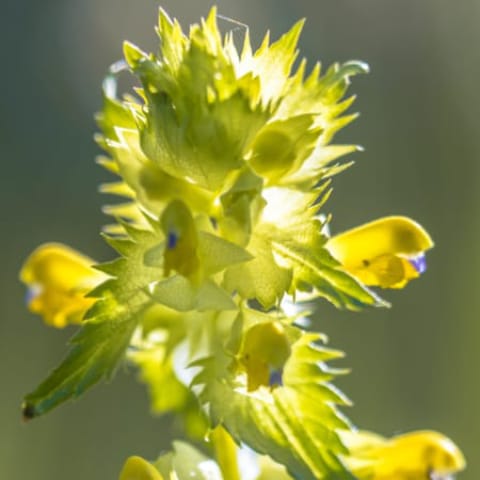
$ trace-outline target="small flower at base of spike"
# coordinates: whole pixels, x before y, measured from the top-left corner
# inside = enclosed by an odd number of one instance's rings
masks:
[[[20,272],[20,279],[28,287],[27,296],[28,308],[34,313],[41,315],[46,323],[57,328],[62,328],[69,324],[77,324],[81,322],[85,313],[94,303],[95,299],[84,297],[87,293],[107,278],[103,273],[91,267],[96,263],[82,254],[62,244],[50,243],[39,247],[27,258]]]
[[[257,324],[248,329],[245,334],[239,357],[240,364],[244,367],[247,375],[247,390],[250,392],[257,390],[260,386],[264,386],[274,388],[282,385],[282,376],[283,368],[291,353],[291,347],[284,328],[280,322],[267,322]]]
[[[346,463],[355,475],[360,479],[379,480],[450,480],[456,474],[464,469],[466,464],[465,459],[461,451],[449,438],[435,431],[416,431],[400,435],[387,439],[370,432],[360,431],[356,432],[339,432],[342,440],[350,451],[350,457],[346,458]]]
[[[118,480],[163,480],[163,477],[154,466],[142,458],[137,456],[133,456],[128,458],[123,467]]]
[[[379,286],[383,288],[402,288],[411,280],[418,277],[426,270],[425,251],[433,247],[433,243],[428,233],[417,223],[406,217],[392,216],[378,219],[334,236],[327,242],[326,247],[334,258],[340,262],[345,270],[368,286]]]

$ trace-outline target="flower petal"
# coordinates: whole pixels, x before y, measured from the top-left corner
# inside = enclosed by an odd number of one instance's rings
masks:
[[[154,466],[142,458],[138,456],[132,456],[127,459],[124,465],[120,475],[119,480],[163,480],[163,477]]]
[[[267,322],[263,323],[259,323],[248,329],[244,336],[243,343],[240,354],[240,362],[245,369],[247,376],[247,387],[248,391],[253,391],[263,385],[272,387],[277,386],[282,384],[282,370],[291,352],[290,344],[285,331],[281,323],[277,322]]]
[[[68,324],[80,323],[85,313],[96,300],[85,298],[85,294],[106,279],[105,275],[91,267],[95,262],[89,258],[66,246],[59,244],[49,243],[38,247],[26,260],[20,272],[20,280],[28,286],[27,299],[28,307],[34,313],[41,315],[47,324],[61,329]]]
[[[378,219],[335,236],[328,241],[326,246],[330,252],[343,266],[346,270],[365,284],[371,286],[379,286],[383,288],[401,288],[412,279],[416,278],[425,271],[426,267],[424,252],[433,247],[433,243],[428,233],[417,223],[406,217],[392,216]]]
[[[373,480],[380,480],[420,478],[447,478],[464,469],[466,464],[464,456],[458,447],[448,438],[442,434],[434,431],[416,431],[386,439],[370,432],[359,431],[357,432],[340,432],[342,440],[350,451],[350,456],[346,458],[346,462],[358,478],[367,478]]]

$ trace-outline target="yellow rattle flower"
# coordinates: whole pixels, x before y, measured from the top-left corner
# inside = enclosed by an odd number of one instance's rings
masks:
[[[259,323],[249,328],[245,334],[240,354],[240,362],[244,367],[247,374],[247,390],[250,392],[255,390],[262,386],[267,386],[274,387],[282,384],[282,376],[283,368],[291,353],[290,343],[288,339],[284,328],[280,322],[267,322],[263,323]]]
[[[67,325],[81,322],[85,313],[94,303],[95,299],[84,297],[87,293],[106,279],[105,274],[92,268],[94,261],[78,252],[62,244],[48,243],[39,247],[27,258],[20,272],[20,280],[28,286],[27,301],[30,311],[42,316],[46,324],[59,328],[63,328]]]
[[[371,480],[451,480],[455,474],[464,469],[466,464],[464,456],[458,447],[447,437],[437,432],[425,430],[407,433],[387,439],[369,432],[340,432],[341,437],[350,451],[350,455],[345,461],[354,474],[360,478]]]
[[[402,288],[412,279],[416,278],[426,270],[425,251],[433,247],[433,242],[428,233],[417,223],[407,217],[391,216],[378,219],[334,236],[327,242],[326,246],[334,258],[340,262],[346,271],[350,273],[367,286],[379,286],[383,288]]]

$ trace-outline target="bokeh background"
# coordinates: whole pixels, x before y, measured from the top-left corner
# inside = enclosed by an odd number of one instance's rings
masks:
[[[326,63],[360,58],[371,64],[371,75],[355,78],[351,90],[359,95],[354,109],[363,115],[340,135],[338,140],[362,144],[367,152],[355,155],[356,165],[334,181],[335,191],[327,209],[334,214],[332,228],[335,232],[386,214],[406,214],[420,221],[431,233],[437,245],[428,257],[429,272],[400,292],[385,292],[394,308],[353,314],[320,305],[315,321],[330,337],[332,345],[349,352],[345,364],[353,367],[352,374],[338,382],[356,404],[348,413],[358,425],[389,435],[417,428],[436,428],[455,439],[467,455],[470,467],[460,478],[476,480],[480,474],[479,368],[480,254],[479,154],[480,2],[441,0],[218,0],[219,13],[249,24],[256,46],[268,27],[276,38],[302,16],[308,19],[300,44],[303,56]],[[154,458],[168,443],[171,421],[150,418],[146,393],[132,373],[120,370],[111,384],[97,386],[78,402],[67,404],[43,418],[22,425],[19,409],[22,395],[33,388],[63,356],[67,339],[74,331],[51,331],[24,309],[24,291],[16,276],[23,259],[36,245],[49,240],[63,241],[102,261],[113,256],[97,234],[106,220],[99,208],[104,200],[97,192],[97,184],[108,177],[93,161],[99,152],[92,139],[95,129],[93,114],[100,106],[100,84],[109,64],[121,57],[122,40],[129,39],[147,49],[156,49],[154,30],[158,5],[155,0],[3,0],[0,18],[0,144],[2,171],[0,178],[1,229],[0,242],[1,319],[0,324],[0,479],[115,480],[125,458],[132,453]],[[208,12],[211,1],[164,0],[162,5],[186,26]]]

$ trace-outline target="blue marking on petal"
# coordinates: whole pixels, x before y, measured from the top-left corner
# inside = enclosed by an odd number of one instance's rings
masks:
[[[167,247],[168,249],[172,249],[175,248],[178,242],[178,235],[174,232],[169,232],[168,234],[167,243]]]
[[[281,369],[270,369],[269,378],[269,386],[272,387],[279,386],[283,386],[283,370]]]
[[[417,256],[409,259],[410,263],[412,264],[419,274],[421,274],[425,272],[427,268],[426,257],[424,253],[422,253]]]
[[[28,305],[41,293],[42,289],[40,285],[34,284],[33,284],[26,290],[25,297],[25,303]]]

